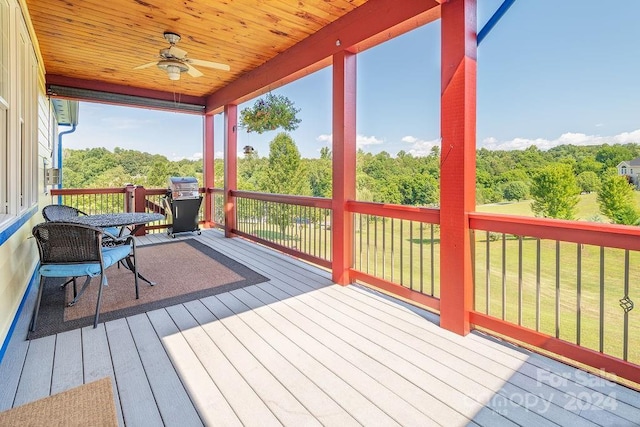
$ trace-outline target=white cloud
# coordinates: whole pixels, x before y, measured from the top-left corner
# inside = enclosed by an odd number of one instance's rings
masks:
[[[328,145],[332,143],[332,134],[320,134],[316,139],[317,141],[325,143]]]
[[[374,136],[367,136],[359,134],[356,137],[356,145],[358,148],[363,146],[374,145],[382,144],[384,141]],[[327,145],[331,145],[332,141],[332,134],[320,134],[316,139],[317,141],[325,143]]]
[[[357,147],[382,144],[383,140],[379,139],[374,136],[370,136],[358,135],[356,137],[356,143]]]
[[[171,158],[171,161],[179,161],[185,159],[192,161],[201,160],[203,159],[203,154],[202,152],[199,152],[195,153],[190,156],[179,156],[175,153],[174,152]]]
[[[640,141],[640,129],[629,132],[625,132],[612,136],[589,135],[582,133],[567,132],[552,140],[542,138],[532,139],[518,137],[507,141],[500,141],[493,137],[486,138],[479,144],[479,148],[486,148],[492,150],[521,150],[533,145],[542,150],[547,150],[556,146],[569,144],[573,145],[582,146],[620,143],[621,144]]]
[[[401,141],[407,143],[412,144],[408,152],[415,157],[422,157],[426,156],[430,154],[432,147],[440,145],[440,139],[430,140],[422,140],[416,137],[408,135],[401,138]]]

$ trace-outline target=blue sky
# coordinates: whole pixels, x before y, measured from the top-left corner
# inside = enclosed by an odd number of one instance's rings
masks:
[[[607,4],[594,0],[517,0],[478,48],[477,127],[477,146],[493,149],[522,149],[534,144],[544,150],[559,144],[583,145],[609,143],[640,142],[640,46],[636,22],[640,14],[640,0],[621,0]],[[395,156],[400,149],[418,156],[428,154],[431,147],[439,144],[440,103],[440,25],[437,21],[358,55],[358,76],[357,121],[358,147],[374,153],[385,151]],[[202,156],[202,118],[197,116],[87,103],[81,103],[79,125],[75,133],[66,135],[63,143],[66,148],[104,147],[110,150],[117,147],[161,154],[170,159],[197,158]],[[331,144],[331,70],[327,68],[274,91],[289,97],[300,110],[301,125],[292,135],[303,157],[318,157],[321,148]],[[276,132],[259,135],[240,132],[237,146],[252,145],[262,157],[268,155],[268,147]],[[501,4],[503,0],[478,0],[478,31]],[[222,116],[216,116],[216,152],[222,151]],[[251,101],[238,107],[251,105]]]

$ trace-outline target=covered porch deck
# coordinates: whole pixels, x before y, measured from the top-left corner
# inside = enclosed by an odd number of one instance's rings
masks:
[[[165,425],[488,425],[637,425],[640,415],[640,393],[523,349],[474,332],[463,337],[438,327],[438,316],[359,285],[334,286],[330,272],[239,238],[227,239],[218,230],[205,230],[197,239],[269,278],[268,282],[142,314],[31,341],[24,340],[36,293],[31,292],[0,368],[0,410],[15,407],[105,377],[112,377],[120,426]],[[138,237],[139,246],[169,239],[164,233]]]

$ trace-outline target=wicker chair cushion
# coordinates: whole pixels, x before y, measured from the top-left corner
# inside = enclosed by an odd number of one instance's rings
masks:
[[[120,232],[120,227],[105,227],[107,228],[103,228],[104,232],[114,236],[114,237],[118,237]]]
[[[39,271],[42,276],[49,277],[72,277],[89,276],[94,277],[100,274],[100,265],[95,263],[84,263],[80,264],[55,264],[51,265],[47,264],[41,266]],[[105,269],[123,259],[129,255],[131,249],[130,245],[122,245],[120,246],[110,247],[102,249],[103,259]]]

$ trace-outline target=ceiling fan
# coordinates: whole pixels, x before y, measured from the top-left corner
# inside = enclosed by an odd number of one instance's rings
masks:
[[[181,73],[185,72],[193,77],[199,77],[205,75],[192,65],[196,66],[229,71],[230,69],[229,65],[214,62],[188,58],[187,52],[177,47],[176,44],[182,38],[178,34],[171,32],[164,32],[163,36],[171,45],[167,48],[160,49],[159,56],[159,60],[138,66],[134,68],[136,70],[148,68],[156,65],[167,73],[170,80],[179,80]]]

